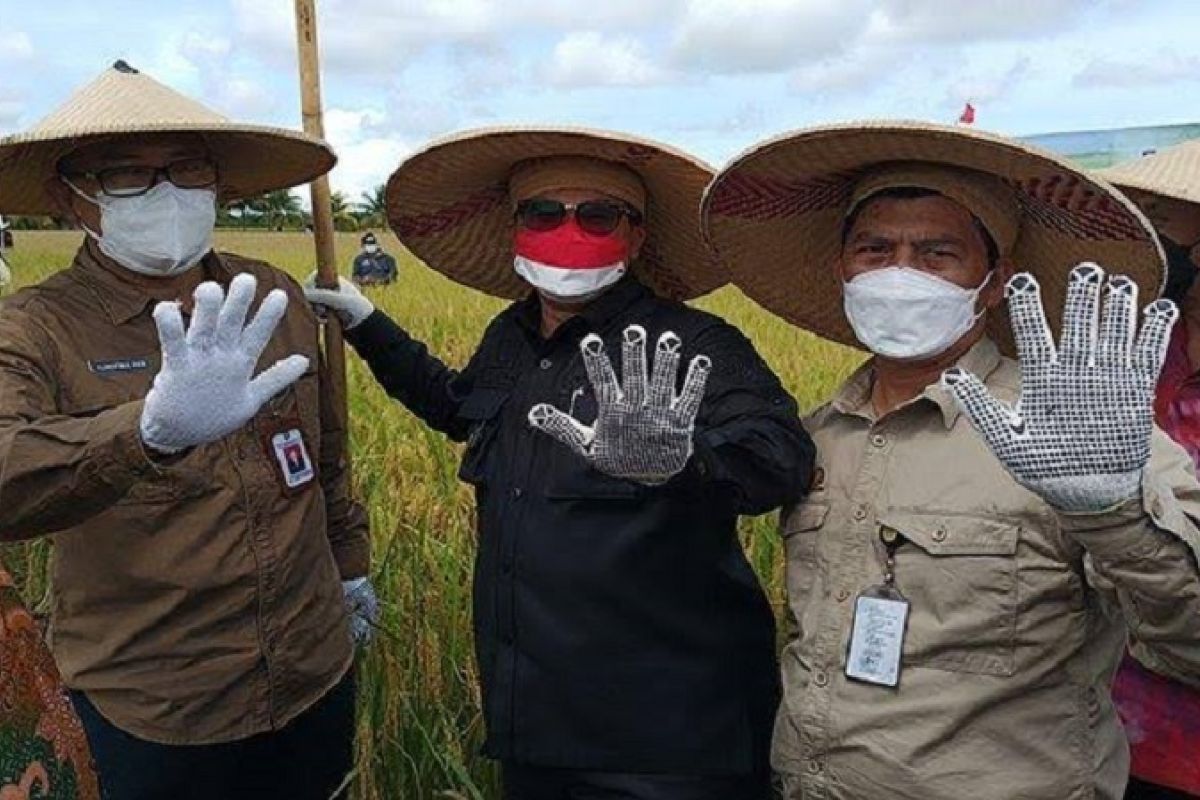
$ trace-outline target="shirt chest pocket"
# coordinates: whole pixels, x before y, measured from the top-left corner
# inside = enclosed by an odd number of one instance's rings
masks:
[[[201,496],[214,488],[212,456],[207,447],[199,447],[137,480],[114,506],[118,507],[156,505],[178,502],[185,499]],[[148,388],[138,379],[122,380],[105,380],[103,384],[86,387],[86,400],[82,402],[76,399],[85,393],[80,390],[60,401],[61,412],[76,418],[91,418],[130,402],[135,402],[143,397]]]
[[[800,602],[801,607],[811,591],[819,568],[818,559],[818,546],[822,530],[829,514],[830,506],[825,502],[813,501],[811,499],[793,510],[784,521],[782,528],[787,565],[786,569],[788,597],[794,603]]]
[[[489,476],[489,456],[493,451],[502,412],[509,395],[507,391],[500,389],[479,388],[472,392],[461,404],[458,413],[461,418],[467,421],[469,433],[458,475],[461,481],[478,486],[487,484]]]
[[[898,533],[901,538],[895,552],[896,585],[911,605],[905,648],[905,663],[956,672],[1009,676],[1015,672],[1015,644],[1017,628],[1017,548],[1020,537],[1020,524],[1009,520],[971,516],[906,513],[895,513],[880,517],[881,525]]]

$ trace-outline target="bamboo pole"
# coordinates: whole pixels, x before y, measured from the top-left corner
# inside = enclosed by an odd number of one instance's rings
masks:
[[[303,127],[309,135],[324,139],[324,132],[315,0],[295,0],[295,10],[298,45]],[[318,287],[335,288],[339,285],[330,188],[327,176],[320,176],[310,184]],[[324,335],[324,354],[331,399],[343,432],[348,431],[345,354],[342,328],[336,314],[330,314],[325,324]]]

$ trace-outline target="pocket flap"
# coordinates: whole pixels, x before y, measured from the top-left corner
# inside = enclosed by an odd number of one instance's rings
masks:
[[[898,531],[905,538],[933,555],[1003,555],[1010,556],[1015,555],[1019,539],[1020,525],[1016,521],[979,516],[914,513],[910,512],[891,512],[880,515],[880,524]]]
[[[463,418],[474,421],[481,421],[493,418],[503,406],[508,398],[508,392],[494,389],[476,389],[461,403],[458,414]]]
[[[810,503],[805,503],[794,509],[787,516],[783,525],[783,534],[785,538],[795,534],[820,528],[824,523],[830,511],[830,506],[826,503]]]

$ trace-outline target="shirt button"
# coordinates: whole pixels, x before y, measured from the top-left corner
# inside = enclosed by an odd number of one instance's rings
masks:
[[[545,358],[540,361],[539,366],[541,370],[545,371],[551,369],[554,363],[549,359]]]
[[[867,507],[861,504],[856,506],[853,512],[853,516],[854,520],[859,521],[866,519],[867,515]]]
[[[844,602],[850,597],[850,592],[844,588],[840,588],[836,593],[836,598],[838,602]]]
[[[815,775],[820,773],[822,769],[821,763],[815,759],[810,759],[807,764],[808,773]]]
[[[943,542],[947,537],[947,530],[943,527],[938,527],[934,532],[932,536],[933,539],[938,542]]]
[[[520,500],[524,494],[524,490],[520,487],[514,487],[511,491],[511,495],[514,500]]]
[[[871,438],[871,443],[877,448],[882,448],[886,446],[887,442],[887,438],[882,434],[876,433]]]
[[[814,683],[819,687],[825,687],[829,684],[828,674],[823,671],[819,671],[814,674]]]

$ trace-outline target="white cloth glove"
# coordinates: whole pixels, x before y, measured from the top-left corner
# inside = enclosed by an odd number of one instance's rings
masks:
[[[316,308],[327,308],[337,313],[345,329],[351,329],[365,320],[375,311],[375,307],[353,282],[339,276],[339,289],[316,288],[316,273],[311,273],[302,286],[307,300]]]
[[[1015,407],[995,399],[977,377],[956,367],[943,374],[943,382],[991,449],[1017,481],[1061,511],[1088,513],[1107,509],[1139,496],[1142,473],[1149,458],[1155,388],[1178,311],[1173,302],[1158,299],[1144,310],[1145,321],[1137,337],[1137,284],[1122,275],[1109,278],[1102,317],[1100,311],[1105,272],[1095,264],[1080,264],[1069,276],[1060,345],[1056,347],[1045,317],[1038,282],[1027,272],[1012,277],[1006,290],[1018,354],[1022,388]]]
[[[345,606],[350,619],[351,631],[356,646],[364,647],[370,644],[379,621],[380,613],[379,601],[373,587],[368,578],[364,577],[342,582]]]
[[[283,359],[252,379],[253,372],[274,331],[287,309],[286,293],[276,289],[266,296],[252,322],[245,322],[256,292],[256,279],[250,274],[241,274],[232,279],[227,300],[219,283],[205,282],[196,289],[194,313],[186,334],[178,302],[161,302],[155,307],[154,315],[162,350],[162,365],[145,400],[139,427],[144,444],[166,454],[220,439],[242,427],[254,417],[263,404],[297,380],[306,371],[309,359],[298,354]]]
[[[692,455],[694,427],[712,365],[707,356],[693,357],[681,392],[676,395],[682,341],[672,332],[664,332],[658,341],[652,376],[647,377],[646,330],[638,324],[626,327],[623,337],[623,384],[619,384],[601,338],[591,333],[580,344],[584,362],[597,399],[598,415],[591,428],[549,404],[538,404],[529,411],[529,424],[561,441],[600,472],[650,486],[662,484],[683,470]]]

